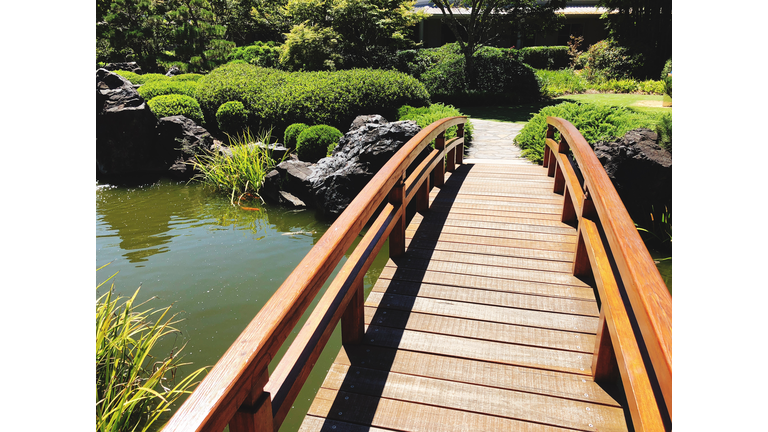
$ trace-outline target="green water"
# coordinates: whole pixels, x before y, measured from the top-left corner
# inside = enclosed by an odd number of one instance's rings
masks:
[[[231,205],[228,197],[222,197],[197,184],[186,184],[163,180],[154,184],[132,188],[97,184],[96,203],[96,266],[109,265],[95,274],[99,283],[118,271],[114,280],[116,294],[129,297],[140,286],[139,301],[156,296],[146,307],[162,308],[172,304],[172,309],[183,321],[175,326],[183,333],[176,338],[166,339],[156,352],[164,356],[173,348],[186,344],[181,354],[193,365],[181,370],[182,375],[201,366],[213,366],[300,261],[331,225],[318,221],[312,211],[294,211],[274,206],[250,203],[246,206],[259,207],[261,211],[246,211]],[[337,328],[280,430],[297,431],[341,344],[340,332]],[[386,263],[389,248],[385,245],[365,279],[366,296]],[[297,328],[301,325],[311,311],[310,307]],[[102,287],[96,295],[101,295],[109,287]]]

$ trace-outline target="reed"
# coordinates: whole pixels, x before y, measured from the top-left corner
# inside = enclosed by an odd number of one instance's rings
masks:
[[[195,168],[198,172],[194,179],[202,181],[225,193],[230,194],[230,200],[234,206],[236,198],[238,202],[243,198],[253,195],[257,196],[267,174],[278,164],[283,161],[273,159],[271,150],[257,143],[270,143],[271,131],[264,132],[257,138],[252,135],[249,129],[240,134],[229,136],[230,145],[227,152],[213,150],[196,156]]]
[[[172,326],[179,322],[174,315],[169,316],[170,306],[156,310],[149,309],[138,311],[151,299],[139,304],[135,304],[139,288],[128,301],[114,295],[114,283],[107,292],[97,299],[96,306],[96,429],[101,432],[126,431],[147,431],[183,394],[188,394],[197,383],[196,378],[204,372],[205,368],[198,369],[176,383],[177,369],[190,363],[182,363],[173,350],[163,359],[156,358],[152,351],[162,337],[180,332]],[[97,290],[117,274],[109,278],[97,286]],[[184,350],[183,346],[175,352]]]

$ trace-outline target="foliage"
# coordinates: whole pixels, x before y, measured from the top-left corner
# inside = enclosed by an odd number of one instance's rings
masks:
[[[147,70],[153,70],[156,66],[158,57],[162,51],[164,29],[164,20],[163,15],[167,12],[164,3],[149,0],[99,0],[97,4],[97,61],[136,61]]]
[[[272,41],[265,42],[257,41],[250,45],[236,48],[227,56],[227,61],[238,60],[242,60],[246,63],[257,66],[274,68],[279,66],[280,55],[282,50],[281,46]]]
[[[378,66],[398,50],[415,46],[409,37],[413,27],[427,15],[413,9],[414,2],[410,0],[288,0],[284,7],[282,15],[292,21],[293,27],[287,35],[284,52],[281,57],[281,64],[291,70],[332,70]]]
[[[663,81],[664,80],[665,80],[672,71],[672,59],[669,59],[665,64],[662,70],[660,79]]]
[[[212,4],[207,0],[177,0],[169,9],[165,15],[171,30],[169,40],[173,44],[175,57],[180,60],[189,63],[190,70],[197,71],[211,70],[218,64],[224,63],[227,56],[234,47],[234,42],[223,40],[226,30],[214,12]]]
[[[534,0],[434,0],[434,5],[441,10],[443,21],[449,28],[455,37],[461,53],[464,57],[464,73],[470,89],[474,91],[474,63],[475,53],[482,47],[495,41],[506,31],[525,36],[531,35],[537,31],[555,30],[561,26],[555,11],[565,6],[565,0],[552,0],[541,2]],[[459,13],[459,9],[468,9],[468,13]],[[506,29],[511,25],[513,29]]]
[[[672,118],[671,114],[665,114],[660,118],[655,130],[658,135],[659,139],[659,146],[672,152]]]
[[[309,127],[302,131],[298,136],[296,144],[296,152],[300,160],[307,162],[316,162],[330,153],[343,135],[338,129],[331,126],[321,124]]]
[[[603,15],[610,36],[623,46],[627,47],[629,52],[633,55],[642,55],[644,61],[636,71],[636,78],[647,78],[656,77],[664,62],[672,56],[672,2],[668,0],[598,0],[598,6],[606,7],[610,11]]]
[[[535,47],[526,47],[519,50],[520,58],[521,61],[536,69],[558,70],[566,67],[570,64],[569,50],[569,46],[537,46]]]
[[[636,224],[635,225],[642,236],[644,241],[650,249],[659,250],[671,250],[672,244],[672,212],[666,207],[662,210],[657,211],[651,205],[650,220],[650,228],[645,228],[641,227]],[[665,260],[671,259],[671,257],[660,259]]]
[[[578,36],[570,35],[569,39],[571,39],[567,42],[568,50],[568,54],[570,61],[568,66],[572,69],[580,69],[584,67],[581,65],[579,59],[583,52],[579,49],[584,40],[583,36]]]
[[[211,117],[222,103],[234,100],[240,100],[262,129],[272,128],[281,133],[291,123],[326,124],[341,129],[346,127],[360,113],[375,112],[387,117],[394,117],[398,107],[404,104],[425,105],[430,97],[422,84],[414,78],[402,73],[391,71],[359,69],[331,72],[288,72],[242,64],[227,64],[216,69],[199,81],[197,96],[206,118]]]
[[[139,74],[133,72],[121,70],[115,70],[111,72],[119,75],[129,80],[132,84],[137,85],[142,85],[151,81],[166,80],[170,78],[162,74],[155,73]]]
[[[546,107],[533,116],[519,134],[515,137],[514,142],[523,150],[522,155],[533,162],[542,163],[545,144],[545,133],[547,128],[546,117],[551,116],[563,118],[573,124],[581,133],[588,143],[592,144],[598,141],[624,136],[630,130],[642,127],[653,127],[657,121],[654,117],[621,107],[573,102],[560,104]]]
[[[431,100],[457,104],[478,104],[530,102],[539,98],[539,89],[534,70],[516,59],[516,53],[506,49],[487,47],[478,50],[474,56],[474,66],[470,82],[465,73],[465,60],[457,43],[452,43],[439,48],[419,50],[412,54],[408,53],[401,54],[398,60],[398,69],[411,74],[422,82],[431,96]]]
[[[445,105],[441,103],[436,103],[426,107],[414,107],[407,105],[402,106],[398,111],[398,120],[414,120],[422,129],[442,118],[464,115],[452,105]],[[472,123],[468,120],[465,124],[464,133],[465,141],[465,145],[472,143],[473,127]],[[446,130],[445,136],[446,140],[456,137],[457,127],[453,126]]]
[[[170,116],[181,115],[193,120],[199,124],[204,124],[203,114],[201,110],[200,106],[196,100],[190,96],[174,94],[156,96],[146,103],[157,118],[161,118]]]
[[[137,90],[140,96],[146,100],[151,100],[157,96],[173,94],[185,95],[194,98],[197,86],[197,82],[192,80],[181,80],[165,79],[163,80],[156,80],[150,81],[140,86]]]
[[[568,94],[581,93],[587,90],[589,84],[584,78],[577,74],[571,69],[563,69],[555,71],[541,69],[536,71],[536,76],[540,82],[542,95],[548,97],[555,97]]]
[[[166,358],[158,359],[154,349],[160,339],[180,332],[173,327],[176,314],[168,317],[170,306],[164,309],[136,311],[145,304],[135,304],[139,289],[126,301],[114,295],[114,283],[109,290],[96,301],[96,431],[145,431],[184,394],[188,394],[196,384],[195,380],[205,369],[199,369],[174,385],[177,369],[189,363],[180,363],[180,357],[174,355],[174,351],[181,352],[184,348],[174,349]],[[111,279],[114,275],[97,286],[97,290]]]
[[[169,78],[173,81],[192,81],[196,82],[197,81],[204,76],[203,74],[195,73],[184,73],[177,75],[176,75]]]
[[[591,82],[599,82],[612,79],[625,79],[632,78],[638,69],[643,64],[642,55],[631,55],[628,49],[619,45],[612,39],[607,39],[594,44],[587,50],[587,62],[584,69],[586,78]]]
[[[215,150],[205,153],[196,155],[193,165],[198,172],[193,179],[209,184],[219,191],[230,194],[232,204],[235,205],[235,195],[239,203],[242,198],[257,193],[262,186],[267,173],[271,171],[280,161],[274,160],[268,146],[261,146],[256,143],[270,143],[271,132],[262,133],[257,139],[252,134],[248,129],[241,134],[230,136],[229,152],[220,152]]]
[[[668,95],[668,96],[672,97],[672,78],[671,76],[667,76],[664,80],[664,94]]]
[[[297,138],[303,131],[309,127],[309,126],[303,123],[295,123],[290,125],[285,129],[284,136],[284,146],[292,150],[296,148]]]
[[[216,113],[216,118],[219,129],[228,134],[233,134],[238,133],[246,129],[248,121],[248,113],[241,101],[229,101],[220,106]]]

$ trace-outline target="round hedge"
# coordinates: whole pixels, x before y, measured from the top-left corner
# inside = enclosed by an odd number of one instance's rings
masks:
[[[325,125],[315,125],[306,129],[299,134],[297,141],[296,151],[300,160],[307,162],[316,162],[320,159],[327,156],[335,147],[339,140],[343,135],[339,130],[331,126]]]
[[[217,111],[216,118],[219,129],[226,133],[231,134],[239,133],[247,127],[248,113],[241,101],[230,101],[221,105]]]
[[[147,103],[151,111],[159,118],[178,115],[182,115],[200,124],[204,123],[202,111],[197,101],[191,97],[185,95],[171,94],[157,96],[149,100]]]
[[[296,148],[297,140],[298,136],[305,130],[310,127],[304,123],[294,123],[289,126],[285,129],[284,136],[284,146],[292,150]]]

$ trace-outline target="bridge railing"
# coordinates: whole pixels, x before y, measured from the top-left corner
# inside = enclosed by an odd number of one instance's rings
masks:
[[[463,162],[463,128],[467,117],[450,117],[438,121],[425,128],[403,146],[368,183],[288,277],[170,420],[163,431],[221,431],[228,425],[231,432],[272,432],[278,430],[337,324],[341,322],[343,343],[359,343],[364,333],[364,275],[388,237],[390,256],[400,256],[405,250],[406,207],[413,200],[418,211],[429,207],[430,185],[442,186],[445,171],[454,171],[455,165]],[[377,210],[386,201],[385,206],[335,277],[271,375],[268,366],[334,269]],[[436,147],[416,167],[410,167],[434,139]],[[452,126],[458,126],[457,137],[445,142],[445,131]]]
[[[574,275],[593,275],[601,303],[600,318],[592,369],[595,381],[610,380],[619,375],[626,395],[635,431],[660,431],[671,428],[672,404],[672,319],[671,296],[638,232],[608,176],[588,143],[573,125],[561,118],[547,117],[546,145],[543,164],[555,180],[554,191],[564,195],[563,222],[578,221],[578,237],[573,269]],[[557,131],[560,136],[559,142],[555,140]]]

